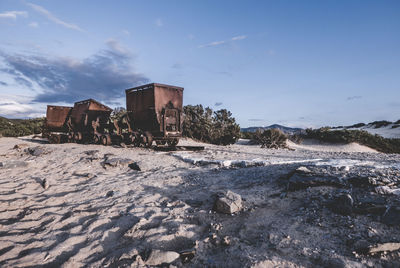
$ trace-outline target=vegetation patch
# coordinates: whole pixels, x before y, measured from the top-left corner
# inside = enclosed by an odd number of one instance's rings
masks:
[[[9,137],[14,137],[25,136],[35,134],[40,134],[42,131],[43,123],[44,125],[45,118],[26,119],[9,119],[2,117],[0,117],[0,136]]]
[[[268,129],[263,131],[259,130],[256,131],[252,139],[252,143],[261,145],[262,148],[269,148],[274,149],[283,148],[287,148],[287,146],[286,142],[288,138],[288,136],[280,130],[278,129]]]
[[[378,135],[374,135],[362,130],[332,130],[327,127],[317,129],[307,129],[304,137],[309,138],[316,139],[324,142],[337,143],[348,143],[355,142],[369,147],[381,152],[388,153],[400,153],[400,139],[389,139]]]
[[[229,110],[223,109],[214,112],[211,108],[207,107],[205,108],[201,105],[188,105],[183,107],[184,113],[183,132],[183,136],[209,143],[221,145],[226,145],[235,143],[240,138],[240,128]]]

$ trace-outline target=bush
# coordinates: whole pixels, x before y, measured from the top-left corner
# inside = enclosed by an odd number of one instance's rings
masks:
[[[285,148],[287,147],[286,143],[287,139],[286,133],[285,135],[281,130],[277,129],[268,129],[263,131],[259,130],[258,129],[255,133],[253,142],[257,144],[260,144],[262,148],[271,148],[276,149],[281,148]]]
[[[335,143],[348,143],[355,142],[369,147],[381,152],[388,153],[400,153],[400,139],[388,139],[378,135],[374,135],[362,130],[331,130],[328,128],[321,128],[315,130],[311,129],[307,129],[305,137],[310,138],[317,139],[321,141]]]
[[[9,119],[2,117],[0,117],[0,135],[6,137],[14,137],[25,136],[35,134],[39,134],[42,132],[42,128],[45,120],[45,118],[25,119]]]
[[[369,124],[374,125],[375,128],[379,128],[387,126],[393,123],[388,121],[383,120],[381,121],[375,121]]]
[[[196,139],[204,142],[222,145],[234,144],[240,136],[240,128],[238,124],[236,124],[235,120],[230,112],[224,109],[213,112],[211,108],[207,107],[205,108],[201,105],[188,105],[184,107],[184,114],[185,116],[183,124],[183,136]]]

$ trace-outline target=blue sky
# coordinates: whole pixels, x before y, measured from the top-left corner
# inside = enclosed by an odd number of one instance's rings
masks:
[[[184,104],[204,104],[214,109],[225,108],[231,111],[242,127],[266,125],[277,123],[290,126],[311,127],[330,125],[342,125],[379,120],[400,120],[400,1],[225,1],[114,1],[0,0],[0,115],[8,117],[33,117],[43,115],[47,104],[69,105],[76,101],[92,97],[113,107],[124,106],[124,89],[150,82],[164,83],[185,87]]]

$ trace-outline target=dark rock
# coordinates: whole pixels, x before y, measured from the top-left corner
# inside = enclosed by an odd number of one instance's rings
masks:
[[[49,185],[49,181],[48,183],[47,179],[43,179],[43,180],[41,184],[44,189],[48,189]]]
[[[137,171],[141,171],[140,167],[139,166],[136,162],[132,163],[127,166],[132,169]]]
[[[97,156],[97,155],[99,151],[97,150],[87,150],[89,151],[85,151],[84,153],[89,156]]]
[[[361,240],[357,240],[354,244],[353,247],[356,252],[364,254],[368,252],[368,250],[370,243],[367,241],[363,239],[359,239]]]
[[[242,199],[240,195],[229,190],[225,193],[221,194],[220,195],[216,200],[214,205],[214,209],[218,212],[227,214],[231,214],[239,211],[242,210]]]
[[[345,215],[351,215],[353,212],[353,208],[354,202],[352,196],[348,194],[342,194],[334,198],[334,199],[331,204],[331,210],[336,213],[338,214]]]
[[[400,225],[400,207],[396,206],[390,206],[385,212],[382,217],[382,222],[388,225]]]
[[[189,250],[185,250],[180,252],[180,256],[181,260],[183,263],[187,263],[191,261],[190,260],[194,258],[196,250],[195,249],[191,249]]]
[[[39,156],[45,154],[49,153],[48,152],[44,147],[40,146],[35,146],[37,147],[30,147],[26,149],[25,148],[25,152],[26,152],[33,156]]]
[[[288,190],[290,191],[294,191],[304,189],[310,187],[325,186],[344,187],[345,185],[339,178],[330,176],[314,176],[297,173],[294,173],[289,179],[288,186]]]
[[[124,166],[129,166],[129,165],[134,163],[135,162],[131,159],[123,158],[106,158],[103,163],[103,167],[107,167],[107,166],[111,167]]]
[[[377,185],[376,178],[370,177],[364,177],[358,176],[356,177],[352,177],[348,179],[348,182],[354,187],[362,187],[373,186]]]
[[[110,190],[112,191],[108,191],[106,194],[106,197],[112,197],[114,195],[114,191]]]

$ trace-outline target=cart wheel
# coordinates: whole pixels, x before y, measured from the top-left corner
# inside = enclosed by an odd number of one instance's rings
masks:
[[[49,138],[49,142],[52,144],[59,144],[61,141],[61,137],[59,135],[51,134]]]
[[[144,143],[144,146],[148,148],[150,148],[151,147],[153,142],[153,138],[151,134],[149,133],[145,133],[145,135],[143,139]]]
[[[95,134],[94,133],[93,140],[94,144],[99,144],[101,140],[101,137],[99,135]]]
[[[82,133],[78,132],[77,131],[74,135],[74,140],[77,142],[81,142],[82,140]]]
[[[106,134],[107,135],[102,135],[101,138],[101,142],[104,146],[111,145],[111,139],[110,135]]]
[[[170,139],[172,140],[168,140],[167,142],[170,147],[174,147],[178,144],[179,140],[180,139]]]
[[[164,140],[157,140],[156,143],[157,145],[161,146],[166,144],[166,141]]]

